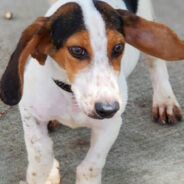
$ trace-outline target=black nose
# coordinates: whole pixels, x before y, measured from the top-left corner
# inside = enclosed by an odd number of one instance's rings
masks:
[[[109,118],[113,117],[114,114],[118,111],[120,107],[119,108],[119,104],[116,100],[115,102],[99,102],[95,103],[95,109],[97,114],[102,118]]]

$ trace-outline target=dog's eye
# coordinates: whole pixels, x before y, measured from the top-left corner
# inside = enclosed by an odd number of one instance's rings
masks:
[[[76,58],[81,60],[86,59],[88,58],[88,54],[86,50],[83,48],[76,46],[72,46],[74,47],[69,47],[68,49],[71,55]]]
[[[112,52],[112,57],[115,58],[121,55],[124,49],[124,44],[120,43],[121,44],[116,44],[113,49]]]

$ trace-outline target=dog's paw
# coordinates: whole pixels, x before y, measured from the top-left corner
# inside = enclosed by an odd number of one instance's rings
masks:
[[[59,170],[60,171],[59,163],[55,158],[54,162],[53,167],[49,175],[48,180],[45,184],[61,184],[61,179],[60,174]]]
[[[173,93],[172,95],[164,96],[161,97],[163,98],[158,98],[158,95],[156,99],[154,96],[153,101],[153,112],[152,110],[153,120],[156,122],[163,124],[167,124],[171,125],[176,124],[176,123],[181,121],[182,119],[182,112],[180,107]]]
[[[59,127],[59,122],[55,120],[51,121],[50,120],[47,126],[49,131],[49,132],[53,132],[57,130],[56,129]]]

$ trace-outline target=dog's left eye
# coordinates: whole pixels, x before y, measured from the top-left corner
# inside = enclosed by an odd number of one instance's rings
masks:
[[[124,44],[120,43],[118,44],[116,44],[113,49],[112,52],[112,57],[115,58],[121,55],[123,51],[124,47]]]
[[[83,48],[76,46],[72,46],[74,47],[69,47],[68,49],[71,55],[76,58],[81,60],[86,59],[88,58],[88,54],[86,50]]]

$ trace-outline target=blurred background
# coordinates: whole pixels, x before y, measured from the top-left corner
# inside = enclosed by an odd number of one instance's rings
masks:
[[[103,184],[184,184],[184,122],[180,123],[174,126],[163,126],[153,123],[151,118],[152,104],[152,92],[151,83],[149,79],[148,70],[143,58],[141,58],[137,67],[128,79],[129,87],[129,101],[126,111],[123,115],[123,119],[124,123],[119,136],[108,157],[106,165],[103,174]],[[17,107],[9,107],[0,102],[0,184],[16,184],[25,179],[27,160],[22,127],[19,113]],[[24,28],[39,16],[43,16],[49,6],[48,0],[0,0],[0,76],[4,70],[10,56],[13,51]],[[72,130],[62,125],[58,130],[50,135],[53,139],[56,158],[60,161],[63,184],[73,184],[75,180],[75,168],[84,157],[88,149],[89,145],[87,140],[89,140],[90,131],[86,129]],[[154,0],[153,2],[156,16],[158,21],[166,24],[176,31],[179,36],[184,39],[184,5],[183,0]],[[184,113],[184,62],[168,63],[170,78],[175,93]],[[5,19],[4,14],[8,11],[13,12],[13,18],[9,20]]]

